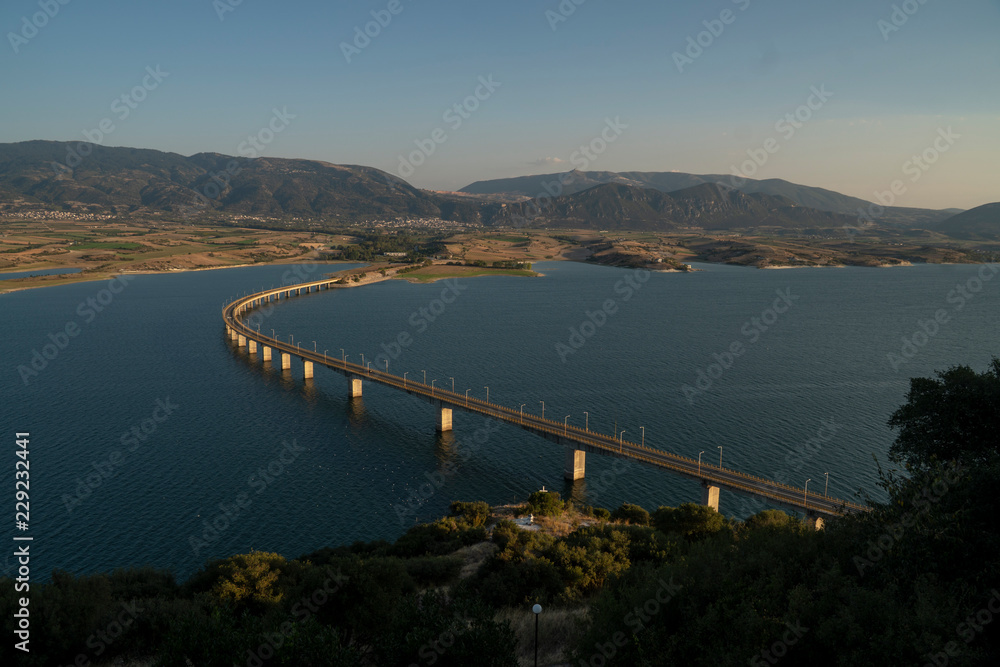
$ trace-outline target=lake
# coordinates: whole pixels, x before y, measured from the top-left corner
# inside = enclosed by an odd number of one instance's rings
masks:
[[[79,574],[150,563],[187,577],[210,559],[258,549],[295,557],[326,546],[398,537],[408,526],[444,515],[451,500],[521,501],[542,486],[611,510],[627,500],[648,508],[700,500],[698,484],[654,469],[589,455],[586,479],[571,485],[562,480],[563,451],[552,443],[510,426],[490,427],[480,417],[456,412],[453,433],[436,434],[434,408],[404,393],[366,383],[362,399],[350,401],[345,377],[318,367],[315,379],[304,382],[297,359],[288,373],[261,364],[226,340],[220,312],[225,301],[260,288],[311,280],[349,265],[285,265],[118,278],[2,295],[2,418],[12,449],[15,432],[30,432],[32,566],[36,579],[59,567]],[[389,362],[389,370],[472,395],[528,411],[576,424],[681,454],[748,472],[821,491],[829,472],[829,494],[852,500],[860,488],[881,499],[873,455],[884,463],[893,437],[885,422],[905,398],[910,378],[964,363],[981,372],[1000,349],[1000,283],[989,268],[976,265],[770,270],[701,264],[697,273],[652,273],[566,262],[536,263],[543,278],[487,277],[419,285],[395,281],[292,298],[259,318],[260,330],[354,361]],[[742,519],[766,505],[723,491],[722,512]],[[10,556],[0,570],[13,572]]]

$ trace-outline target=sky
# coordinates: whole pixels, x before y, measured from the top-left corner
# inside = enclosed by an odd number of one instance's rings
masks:
[[[188,155],[203,152],[311,159],[378,167],[425,189],[454,190],[479,180],[582,169],[602,171],[674,171],[782,179],[902,206],[965,209],[1000,200],[997,159],[1000,146],[1000,0],[841,0],[837,2],[806,0],[538,0],[366,0],[362,1],[182,0],[155,3],[118,0],[5,0],[0,11],[0,90],[4,93],[0,143],[44,139],[157,149]]]

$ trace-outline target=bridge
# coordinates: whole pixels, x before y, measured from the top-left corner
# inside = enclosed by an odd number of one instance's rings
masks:
[[[290,371],[293,356],[301,361],[304,379],[312,378],[316,364],[347,376],[349,397],[361,397],[363,382],[372,382],[402,391],[431,403],[437,410],[437,430],[451,431],[454,410],[482,415],[529,431],[565,448],[564,478],[572,481],[584,478],[587,453],[623,458],[698,481],[702,486],[701,503],[718,511],[720,489],[756,497],[777,505],[801,512],[818,528],[822,527],[824,518],[868,510],[864,506],[818,493],[660,450],[593,431],[551,420],[541,416],[471,397],[440,387],[409,379],[408,372],[401,376],[367,366],[308,350],[252,329],[242,318],[255,309],[271,303],[301,295],[344,286],[341,278],[326,279],[265,290],[244,296],[224,306],[222,313],[228,337],[240,348],[245,348],[263,363],[272,363],[272,355],[280,355],[281,370]]]

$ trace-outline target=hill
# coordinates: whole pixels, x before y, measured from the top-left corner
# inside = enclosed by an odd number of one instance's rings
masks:
[[[747,194],[760,194],[786,198],[799,206],[858,217],[859,210],[870,213],[874,203],[818,187],[799,185],[780,179],[757,180],[748,178],[737,181],[730,175],[716,174],[700,175],[678,172],[585,172],[575,170],[563,173],[538,175],[474,182],[459,191],[479,195],[507,193],[535,199],[542,195],[569,195],[603,184],[610,183],[657,190],[668,193],[705,184],[722,184],[728,187],[735,187]],[[944,220],[954,214],[954,210],[939,210],[888,206],[877,218],[881,223],[897,226],[925,227]]]
[[[617,183],[608,183],[566,196],[557,197],[540,209],[532,202],[508,205],[507,211],[514,220],[522,216],[533,225],[560,228],[607,230],[651,230],[662,231],[689,228],[716,230],[759,228],[773,228],[807,230],[838,229],[856,222],[854,217],[799,206],[790,199],[758,193],[748,194],[712,183],[706,183],[667,193],[658,190]]]
[[[934,227],[935,231],[945,234],[954,238],[973,240],[980,240],[984,239],[995,240],[1000,239],[1000,201],[974,208],[949,218]]]
[[[9,207],[39,205],[60,210],[139,215],[164,215],[186,218],[215,213],[278,217],[334,218],[346,221],[382,217],[478,216],[478,205],[454,201],[420,190],[389,174],[370,167],[333,164],[310,160],[271,158],[236,158],[215,153],[200,153],[189,157],[159,151],[51,141],[31,141],[13,144],[0,144],[0,200]]]

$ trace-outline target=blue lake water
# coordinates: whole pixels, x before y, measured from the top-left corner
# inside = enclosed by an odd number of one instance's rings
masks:
[[[6,280],[30,277],[52,275],[59,275],[80,273],[82,269],[76,268],[58,268],[54,269],[38,269],[29,271],[0,273],[0,280]]]
[[[444,515],[451,499],[513,502],[544,486],[607,508],[631,501],[649,508],[699,500],[698,484],[665,473],[589,455],[586,480],[570,485],[562,481],[563,451],[551,443],[510,426],[486,430],[481,418],[456,412],[454,433],[437,435],[432,406],[399,392],[366,383],[362,400],[349,401],[344,377],[319,368],[314,381],[302,381],[299,361],[285,374],[234,348],[224,335],[220,307],[239,293],[315,278],[344,265],[314,267],[268,266],[129,278],[0,295],[0,348],[4,362],[0,419],[12,453],[15,431],[31,432],[31,529],[36,577],[56,567],[79,573],[146,564],[170,568],[186,578],[208,559],[257,549],[297,556],[324,546],[399,536],[408,525]],[[820,490],[829,472],[829,494],[851,499],[860,487],[879,497],[873,454],[883,461],[893,437],[885,422],[905,398],[909,378],[964,363],[981,371],[1000,348],[1000,283],[987,268],[966,265],[764,271],[712,264],[693,274],[652,274],[566,262],[537,263],[542,278],[491,277],[422,285],[395,281],[292,298],[263,317],[260,328],[355,361],[389,357],[389,370],[454,389],[497,402],[548,416],[609,433],[616,427],[628,440],[711,461],[741,470]],[[764,506],[723,491],[722,512],[743,518]],[[916,345],[897,371],[887,358],[916,334]],[[393,349],[401,333],[409,346]],[[942,310],[941,324],[929,323]]]

